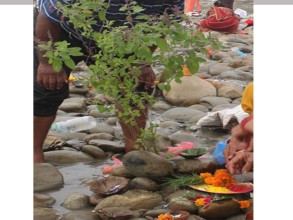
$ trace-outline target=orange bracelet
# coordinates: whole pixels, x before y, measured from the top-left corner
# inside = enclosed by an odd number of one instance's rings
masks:
[[[240,124],[240,127],[244,130],[245,125],[251,120],[253,119],[253,115],[251,115],[247,117],[242,120]]]

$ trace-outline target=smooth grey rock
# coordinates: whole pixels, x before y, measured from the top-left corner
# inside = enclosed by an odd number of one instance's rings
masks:
[[[130,187],[133,189],[140,189],[150,191],[157,191],[159,189],[159,185],[154,181],[148,178],[141,177],[137,177],[133,179],[132,179],[130,183]]]
[[[177,83],[175,80],[171,81],[170,85],[171,87],[170,91],[163,91],[163,95],[164,95],[166,101],[171,104],[177,106],[189,106],[194,104],[198,104],[200,99],[203,97],[208,96],[215,96],[216,94],[216,88],[211,84],[205,80],[199,78],[199,77],[193,75],[191,76],[184,76],[181,78],[181,83]]]
[[[56,164],[71,164],[79,162],[89,162],[94,160],[94,157],[90,156],[89,155],[82,152],[70,150],[58,150],[54,151],[44,152],[45,160],[45,161]]]
[[[84,137],[83,139],[87,144],[90,140],[95,139],[107,140],[111,141],[114,140],[114,136],[112,134],[106,133],[96,133],[94,134],[90,134]]]
[[[93,157],[98,159],[105,158],[107,156],[105,152],[103,150],[96,146],[90,145],[84,145],[81,149],[81,151],[88,154]]]
[[[164,112],[162,116],[167,119],[172,120],[174,120],[178,122],[186,122],[190,120],[193,117],[198,114],[200,114],[203,112],[196,109],[181,107],[175,107],[177,108],[173,108]]]
[[[104,151],[110,151],[115,153],[119,153],[124,151],[124,143],[122,142],[113,141],[103,140],[94,139],[89,141],[89,144],[92,145],[98,146],[100,148]]]
[[[72,210],[76,210],[85,208],[90,207],[89,200],[89,196],[81,193],[75,193],[67,196],[62,204],[65,208]]]
[[[62,214],[58,211],[54,209],[50,208],[39,207],[35,207],[34,210],[34,220],[59,220],[62,216]]]
[[[211,96],[207,97],[203,97],[200,101],[200,104],[208,108],[209,109],[211,109],[216,106],[222,104],[227,104],[231,103],[232,100],[228,98],[222,97]]]
[[[86,98],[80,98],[76,97],[78,98],[71,98],[65,99],[59,107],[59,109],[64,111],[67,112],[80,112],[85,111],[86,104],[85,99]]]
[[[36,193],[34,193],[34,207],[50,207],[54,204],[56,200],[52,197],[46,194]]]
[[[63,218],[63,220],[102,220],[95,214],[97,213],[93,213],[89,211],[88,212],[84,211],[74,211],[72,212],[66,213]]]
[[[63,175],[61,174],[59,170],[50,164],[46,163],[41,163],[39,164],[34,164],[34,192],[38,192],[48,190],[61,188],[64,184]]]
[[[126,169],[132,174],[137,177],[145,177],[153,179],[155,179],[173,174],[173,166],[169,161],[154,153],[146,151],[131,151],[123,156],[122,161]]]

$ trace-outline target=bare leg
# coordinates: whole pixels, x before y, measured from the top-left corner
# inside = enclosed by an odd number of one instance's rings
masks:
[[[56,115],[52,116],[46,117],[42,117],[34,116],[34,163],[40,163],[44,162],[44,156],[43,147],[44,141],[51,126],[51,125],[55,119]]]
[[[141,133],[141,129],[144,129],[146,125],[146,123],[148,116],[148,108],[146,105],[145,108],[146,109],[140,110],[140,116],[135,119],[136,125],[134,126],[129,125],[125,123],[124,123],[123,119],[119,118],[119,122],[122,128],[123,134],[124,135],[125,151],[128,152],[135,150],[135,143]],[[116,103],[115,106],[118,111],[123,111],[123,110],[120,104]],[[133,107],[133,109],[137,109],[139,108]]]

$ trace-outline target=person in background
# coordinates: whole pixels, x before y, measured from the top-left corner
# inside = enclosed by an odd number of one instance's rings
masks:
[[[43,144],[49,130],[56,117],[56,113],[63,100],[67,98],[69,94],[68,80],[71,70],[65,66],[58,73],[54,71],[52,66],[48,62],[40,50],[34,50],[34,139],[34,163],[39,163],[44,162]],[[76,0],[66,1],[68,0],[39,0],[38,5],[39,11],[37,15],[34,31],[36,40],[43,42],[47,42],[51,40],[56,41],[61,41],[65,40],[70,43],[72,47],[79,47],[83,48],[83,52],[87,52],[81,39],[75,36],[76,30],[67,23],[64,23],[65,20],[61,12],[58,11],[57,2],[68,4],[76,2]],[[137,0],[135,1],[146,10],[142,13],[149,14],[162,14],[167,11],[172,11],[172,8],[177,7],[179,11],[184,11],[184,0],[158,0],[154,2],[147,0]],[[125,150],[128,151],[134,150],[134,144],[141,132],[140,128],[144,128],[147,118],[148,107],[141,111],[141,116],[137,118],[137,127],[127,125],[120,120],[125,140]],[[123,25],[126,20],[126,14],[124,14],[118,9],[127,2],[126,1],[116,0],[111,0],[106,19],[114,21],[117,25]],[[155,79],[155,75],[152,69],[149,65],[141,66],[141,75],[139,79],[139,86],[143,88],[147,92],[153,88]],[[98,20],[96,30],[100,30],[102,26]],[[85,54],[89,56],[80,57],[81,60],[90,57],[89,54]],[[123,111],[117,103],[118,110]],[[92,47],[88,44],[86,48]],[[94,16],[98,19],[99,16]],[[90,40],[85,43],[90,43]]]
[[[253,111],[253,81],[244,89],[241,104],[242,109],[250,115],[241,121],[239,125],[235,126],[231,131],[231,138],[228,142],[227,146],[224,152],[225,157],[226,161],[226,167],[228,171],[232,174],[236,174],[248,172],[253,170]]]
[[[185,6],[184,13],[187,14],[191,13],[191,16],[194,11],[194,8],[196,4],[197,12],[199,15],[201,12],[201,8],[200,1],[198,0],[185,0]]]
[[[228,34],[236,33],[238,29],[239,23],[241,19],[238,15],[234,13],[233,8],[234,0],[216,0],[218,1],[214,2],[214,6],[209,9],[206,14],[206,18],[200,21],[199,26],[199,30],[204,31],[210,31],[208,30],[216,31]]]

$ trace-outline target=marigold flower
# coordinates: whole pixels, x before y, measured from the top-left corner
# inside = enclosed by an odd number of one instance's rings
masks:
[[[167,213],[165,214],[161,214],[158,216],[158,220],[172,220],[173,219],[171,215],[172,214]]]
[[[204,206],[205,204],[205,198],[200,198],[196,200],[195,200],[194,204],[199,207],[200,206]]]
[[[208,177],[204,179],[204,182],[209,185],[213,185],[214,183],[215,178],[213,177]]]
[[[241,200],[235,200],[234,198],[234,201],[238,202],[240,204],[240,208],[242,209],[249,208],[251,204],[251,202],[247,200],[239,201]]]
[[[212,177],[212,174],[210,173],[200,173],[200,177],[204,179],[210,177]]]
[[[212,201],[212,197],[205,197],[201,196],[201,198],[199,195],[198,197],[194,202],[195,205],[199,207],[202,206],[203,206],[211,202]]]

